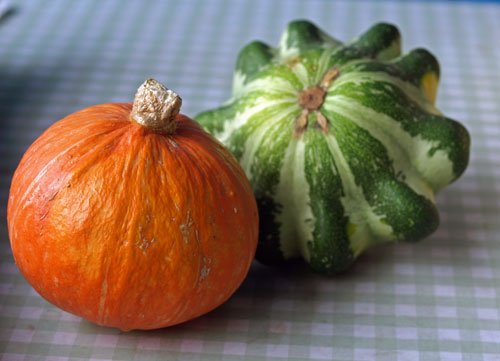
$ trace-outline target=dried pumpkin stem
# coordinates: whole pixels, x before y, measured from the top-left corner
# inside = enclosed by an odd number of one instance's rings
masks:
[[[165,134],[172,134],[176,128],[176,117],[181,108],[182,100],[177,94],[164,86],[154,79],[147,79],[138,89],[136,93],[131,114],[131,120],[141,125],[158,133]]]

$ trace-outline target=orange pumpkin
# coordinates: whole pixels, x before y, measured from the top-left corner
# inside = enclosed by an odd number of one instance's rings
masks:
[[[160,328],[186,321],[212,310],[230,297],[246,276],[254,255],[258,234],[258,215],[252,189],[239,165],[230,153],[196,123],[179,112],[181,101],[176,94],[150,79],[139,88],[134,103],[96,105],[70,115],[52,125],[28,149],[13,176],[8,206],[8,226],[12,249],[17,265],[27,280],[45,299],[63,309],[98,324],[119,328],[123,330]]]

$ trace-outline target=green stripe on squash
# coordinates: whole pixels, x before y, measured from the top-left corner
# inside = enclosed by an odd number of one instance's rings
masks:
[[[438,60],[426,49],[415,49],[401,56],[401,37],[397,28],[390,24],[376,24],[356,39],[343,44],[306,20],[297,20],[290,23],[283,34],[278,49],[256,40],[243,48],[237,59],[231,99],[221,107],[201,113],[196,118],[205,128],[226,144],[240,161],[253,186],[260,213],[260,239],[256,257],[265,264],[280,265],[299,258],[310,264],[312,269],[325,275],[345,271],[364,250],[377,243],[401,241],[416,241],[428,236],[438,227],[439,215],[435,205],[435,193],[461,176],[468,164],[470,140],[467,130],[459,123],[442,115],[434,105],[440,73]]]

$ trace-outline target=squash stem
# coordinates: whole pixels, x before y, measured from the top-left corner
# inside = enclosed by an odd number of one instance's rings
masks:
[[[340,72],[336,66],[329,68],[323,75],[322,78],[318,84],[302,90],[298,95],[298,103],[303,109],[300,115],[296,118],[294,126],[294,138],[300,138],[305,131],[308,125],[308,118],[311,111],[316,115],[316,125],[327,135],[329,127],[328,120],[320,110],[324,102],[328,89],[336,78],[340,75]]]
[[[153,79],[147,79],[137,90],[134,100],[131,115],[131,120],[157,133],[164,134],[173,134],[177,128],[176,117],[181,108],[182,100],[176,93],[167,88],[157,81]]]

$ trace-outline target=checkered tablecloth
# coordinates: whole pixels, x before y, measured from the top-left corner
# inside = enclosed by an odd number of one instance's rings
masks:
[[[241,1],[219,0],[147,1],[93,0],[28,0],[11,2],[15,8],[0,23],[0,361],[29,360],[315,360],[464,360],[500,361],[500,4],[485,2],[302,1],[258,0]],[[69,113],[92,104],[131,100],[137,86],[147,77],[155,77],[183,96],[183,112],[191,116],[228,98],[233,66],[238,50],[249,41],[257,38],[276,45],[285,23],[296,18],[308,18],[338,38],[347,41],[380,20],[396,23],[402,31],[405,51],[418,46],[427,47],[439,57],[443,74],[437,103],[444,113],[463,122],[471,133],[473,143],[470,167],[461,179],[438,195],[442,221],[438,232],[420,243],[381,246],[362,256],[349,274],[327,279],[302,270],[281,272],[255,264],[243,285],[226,304],[202,318],[174,327],[155,331],[123,333],[91,324],[51,306],[34,292],[20,274],[13,261],[6,230],[5,213],[11,175],[25,149],[48,125]]]

